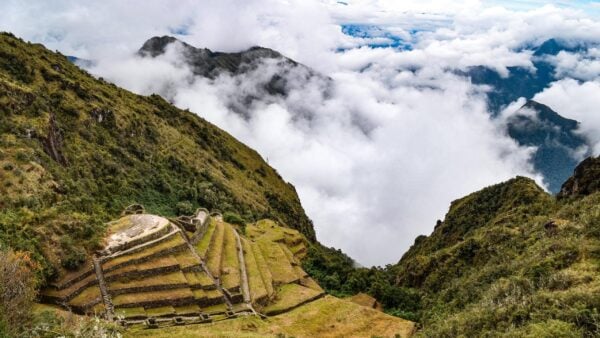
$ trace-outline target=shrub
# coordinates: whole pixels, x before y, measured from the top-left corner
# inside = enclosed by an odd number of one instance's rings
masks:
[[[245,220],[242,217],[235,213],[231,212],[225,212],[223,216],[223,220],[228,223],[237,225],[242,226],[246,225],[245,224]]]
[[[27,253],[19,252],[15,252],[11,250],[0,249],[0,335],[5,334],[9,337],[18,335],[26,330],[31,318],[31,311],[36,295],[37,281],[35,277],[35,271],[38,267]]]
[[[192,203],[188,201],[183,201],[178,203],[177,203],[175,208],[178,215],[190,215],[194,213],[194,207]]]

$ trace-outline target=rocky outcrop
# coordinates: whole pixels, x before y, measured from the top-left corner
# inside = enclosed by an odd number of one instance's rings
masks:
[[[600,190],[600,157],[589,157],[582,162],[576,167],[573,175],[563,184],[559,193],[557,196],[562,199],[570,197],[573,197],[589,195]]]

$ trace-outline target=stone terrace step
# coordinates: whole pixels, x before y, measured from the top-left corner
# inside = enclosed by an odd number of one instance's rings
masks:
[[[134,265],[126,265],[108,272],[104,274],[106,281],[110,282],[119,278],[139,278],[159,274],[172,272],[180,270],[180,264],[173,256],[169,255],[165,256],[161,256],[145,262]]]
[[[172,289],[176,289],[184,287],[189,287],[188,282],[182,271],[177,271],[168,273],[138,278],[124,278],[118,279],[109,283],[108,287],[110,294],[114,296],[127,293],[132,293],[150,291],[155,291]]]
[[[116,307],[120,308],[137,307],[141,306],[146,307],[175,306],[181,306],[193,304],[196,302],[194,295],[188,287],[184,288],[146,292],[130,293],[118,295],[113,298],[113,303]]]
[[[105,273],[106,273],[124,266],[135,264],[139,264],[162,256],[169,255],[187,248],[187,245],[179,230],[169,234],[168,240],[151,243],[144,247],[144,250],[121,254],[117,256],[108,257],[104,258],[102,266]]]

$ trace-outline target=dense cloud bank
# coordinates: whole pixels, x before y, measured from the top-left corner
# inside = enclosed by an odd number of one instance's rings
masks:
[[[171,7],[167,1],[148,1],[142,9],[127,2],[110,1],[95,5],[60,1],[26,5],[16,1],[0,5],[0,28],[78,56],[96,60],[91,72],[141,94],[159,93],[181,108],[187,108],[221,127],[259,151],[296,188],[322,243],[340,248],[365,265],[395,263],[419,234],[430,234],[437,219],[442,218],[452,200],[483,187],[519,175],[534,177],[543,185],[542,178],[534,172],[528,160],[533,149],[520,147],[506,135],[501,119],[492,119],[486,109],[485,87],[474,86],[456,71],[483,64],[505,75],[509,66],[530,67],[533,72],[530,47],[553,37],[578,43],[595,43],[600,33],[600,25],[581,12],[549,6],[527,12],[516,12],[471,1],[469,6],[443,1],[408,2],[358,1],[345,5],[334,2],[284,1],[182,1]],[[289,65],[271,59],[262,62],[252,71],[236,76],[224,73],[212,80],[193,75],[181,54],[181,45],[171,45],[165,54],[154,59],[135,56],[135,52],[151,35],[176,34],[191,45],[226,51],[239,51],[256,44],[272,48],[322,73],[325,77],[309,77],[299,68],[289,68],[288,96],[264,94],[260,84]],[[596,48],[583,52],[562,52],[553,58],[562,79],[535,97],[565,116],[583,122],[581,131],[596,143],[600,122],[594,110],[600,93]],[[345,35],[339,25],[348,23],[375,26],[387,34]],[[41,19],[32,26],[22,25],[20,19],[33,14]],[[371,47],[400,40],[404,49]],[[240,102],[240,97],[259,97],[249,103]]]

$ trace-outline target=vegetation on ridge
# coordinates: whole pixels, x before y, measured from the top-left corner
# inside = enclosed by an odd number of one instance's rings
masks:
[[[439,222],[431,236],[417,238],[413,246],[392,269],[396,274],[396,286],[414,288],[422,295],[419,321],[423,328],[420,335],[430,337],[480,336],[539,337],[565,337],[596,336],[600,333],[600,192],[582,198],[559,201],[547,194],[530,179],[516,178],[501,184],[492,186],[453,202],[444,222]]]
[[[0,242],[15,249],[31,252],[34,259],[40,263],[44,280],[59,273],[61,268],[74,269],[84,262],[87,254],[96,248],[104,232],[104,223],[118,215],[124,207],[132,203],[142,203],[149,212],[168,216],[191,210],[200,205],[224,211],[236,211],[246,221],[269,217],[299,230],[310,240],[315,240],[312,224],[303,211],[293,186],[285,182],[258,154],[229,135],[191,112],[179,110],[156,95],[145,97],[130,93],[100,79],[96,79],[69,62],[64,56],[49,51],[40,45],[27,43],[4,32],[0,37],[0,194]]]

